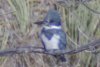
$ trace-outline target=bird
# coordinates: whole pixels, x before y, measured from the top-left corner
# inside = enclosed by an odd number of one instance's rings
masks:
[[[62,20],[61,22],[61,17],[58,11],[53,9],[52,9],[50,10],[49,10],[43,20],[42,22],[41,20],[42,24],[42,28],[41,31],[39,35],[39,37],[43,45],[45,51],[54,50],[65,50],[66,48],[67,41],[66,38],[66,34],[62,28],[61,24]],[[55,55],[57,54],[53,55],[56,59],[57,57],[57,60],[62,62],[66,62],[66,59],[64,54],[60,55]],[[35,24],[40,24],[41,26],[41,23],[39,22],[40,23],[36,22]]]

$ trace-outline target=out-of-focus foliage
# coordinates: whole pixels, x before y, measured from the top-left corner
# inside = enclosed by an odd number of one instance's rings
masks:
[[[25,32],[26,28],[27,24],[28,24],[29,14],[29,5],[28,1],[24,0],[8,0],[9,3],[13,9],[14,12],[15,10],[15,14],[19,24],[19,26],[22,32],[25,33],[26,31]]]
[[[45,15],[49,9],[53,8],[53,5],[55,2],[57,9],[61,15],[62,19],[62,26],[65,32],[67,32],[67,38],[68,44],[67,44],[69,49],[72,50],[70,49],[76,48],[93,40],[93,39],[97,39],[100,38],[100,14],[97,14],[86,8],[82,3],[77,1],[78,0],[66,0],[66,2],[61,3],[57,3],[58,0],[0,0],[0,46],[1,50],[11,47],[30,45],[35,46],[41,46],[41,44],[38,38],[37,33],[40,29],[40,28],[33,24],[36,21],[44,20],[42,19],[46,16]],[[56,63],[54,58],[50,56],[43,55],[37,54],[24,54],[20,55],[16,55],[12,57],[8,58],[0,58],[0,67],[13,67],[19,65],[25,67],[59,67],[60,65]],[[91,52],[85,51],[84,52],[77,54],[69,56],[66,56],[70,58],[69,59],[67,63],[62,63],[62,67],[100,67],[100,55],[98,54],[92,54]],[[98,0],[91,1],[93,0],[86,2],[87,3],[85,4],[96,11],[100,12],[100,1]],[[61,0],[63,1],[65,0]]]

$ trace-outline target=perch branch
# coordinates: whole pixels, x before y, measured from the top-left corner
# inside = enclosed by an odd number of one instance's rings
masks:
[[[93,51],[90,49],[94,48],[98,47],[99,49],[100,45],[100,39],[96,40],[95,40],[89,43],[84,45],[85,46],[81,46],[76,49],[70,50],[71,51],[64,50],[60,50],[50,51],[46,51],[41,47],[36,47],[30,46],[20,47],[12,48],[5,50],[0,51],[0,56],[9,56],[17,54],[30,53],[37,53],[50,55],[59,54],[70,54],[68,55],[75,54],[81,52],[85,50],[89,50]],[[91,48],[91,47],[92,47],[93,48]]]

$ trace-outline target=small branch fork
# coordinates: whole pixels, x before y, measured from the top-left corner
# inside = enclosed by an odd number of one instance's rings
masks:
[[[11,55],[15,55],[15,54],[23,54],[23,53],[40,53],[40,54],[54,55],[54,54],[58,54],[59,55],[59,54],[68,54],[69,55],[75,54],[84,51],[84,50],[90,50],[91,52],[97,49],[93,49],[93,48],[99,48],[100,47],[100,39],[95,40],[87,44],[86,44],[84,46],[81,46],[76,49],[73,49],[73,50],[67,51],[67,50],[55,50],[54,52],[52,49],[51,51],[46,51],[42,47],[32,47],[32,46],[25,46],[25,47],[16,47],[16,48],[11,48],[6,50],[2,50],[2,51],[0,51],[0,55],[2,57],[2,56],[11,56]],[[91,47],[93,47],[91,48]],[[92,49],[93,49],[93,50]]]

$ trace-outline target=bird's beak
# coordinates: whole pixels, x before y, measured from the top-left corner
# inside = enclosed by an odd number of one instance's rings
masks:
[[[34,24],[41,25],[43,24],[43,21],[36,21],[38,22],[34,22]]]

